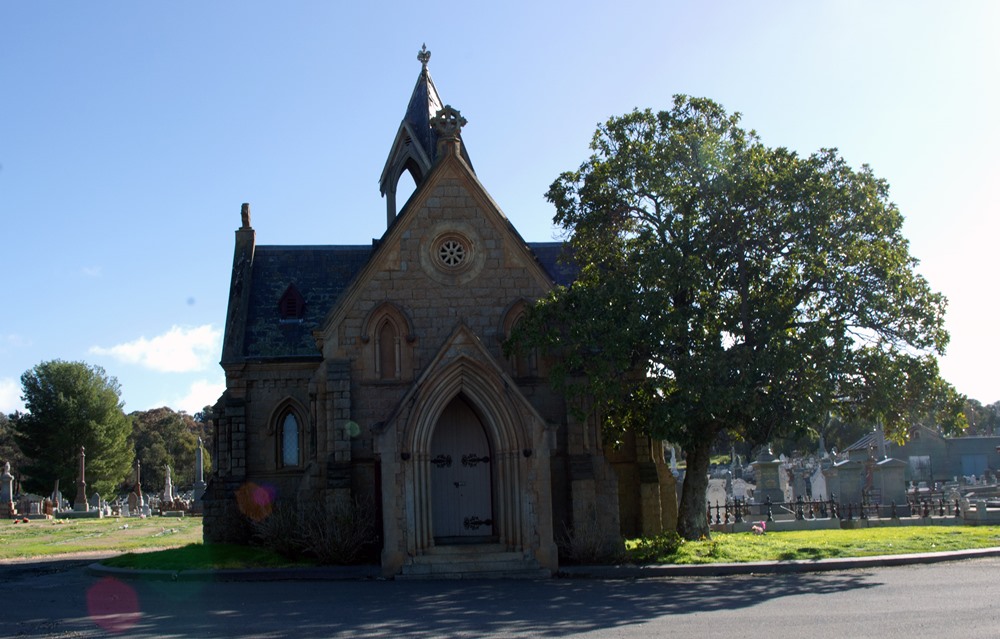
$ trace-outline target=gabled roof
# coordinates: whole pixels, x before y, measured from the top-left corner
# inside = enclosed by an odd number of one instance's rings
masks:
[[[372,246],[264,246],[256,246],[252,268],[251,285],[245,331],[243,356],[248,359],[320,357],[320,353],[312,335],[338,297],[368,260],[372,252]],[[305,306],[301,320],[282,320],[278,302],[292,283],[303,297]]]
[[[255,248],[242,357],[248,360],[321,357],[313,335],[340,296],[367,263],[373,252],[372,245],[342,246],[275,246],[263,245]],[[540,265],[556,284],[569,285],[575,274],[575,269],[560,262],[564,244],[557,242],[527,243]],[[279,303],[291,284],[301,294],[305,305],[301,320],[282,320]]]
[[[569,245],[563,242],[526,242],[527,246],[531,249],[536,259],[542,266],[556,285],[569,286],[576,278],[579,272],[578,266],[569,259]]]

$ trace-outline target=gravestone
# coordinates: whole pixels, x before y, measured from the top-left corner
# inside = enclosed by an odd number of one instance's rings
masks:
[[[781,461],[775,458],[770,446],[761,450],[756,461],[751,464],[754,468],[756,480],[756,487],[753,498],[755,504],[765,504],[769,497],[771,503],[784,502],[784,492],[781,486],[780,475]]]
[[[825,500],[830,496],[827,487],[827,482],[821,465],[814,471],[809,480],[811,484],[811,492],[813,499],[821,500]]]
[[[195,512],[201,512],[202,508],[201,500],[206,488],[206,483],[204,480],[204,452],[202,439],[199,437],[196,451],[195,472],[195,480],[193,488],[192,510]]]
[[[887,458],[877,462],[877,472],[882,500],[882,504],[889,504],[894,503],[901,506],[907,503],[905,473],[909,464],[900,460],[892,458]]]
[[[85,476],[85,448],[81,445],[79,453],[79,464],[76,496],[74,500],[74,510],[80,512],[84,512],[88,510],[88,505],[85,491],[86,487]]]
[[[170,465],[168,463],[165,470],[165,480],[164,489],[162,494],[161,501],[170,504],[173,500],[173,489]]]
[[[0,517],[8,518],[18,514],[13,503],[13,477],[10,471],[10,463],[5,461],[2,473],[0,473]]]

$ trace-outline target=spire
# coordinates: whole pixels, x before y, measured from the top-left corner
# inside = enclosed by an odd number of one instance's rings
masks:
[[[380,192],[387,200],[387,222],[391,225],[397,213],[395,197],[398,181],[404,171],[409,171],[418,188],[438,158],[438,134],[432,124],[432,120],[445,106],[440,97],[428,70],[431,53],[424,44],[417,55],[421,69],[380,178]],[[471,168],[471,163],[463,145],[461,145],[461,155]]]

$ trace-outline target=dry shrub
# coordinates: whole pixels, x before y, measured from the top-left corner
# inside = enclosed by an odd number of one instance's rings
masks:
[[[624,556],[624,547],[617,530],[613,529],[613,523],[599,517],[596,507],[591,506],[581,521],[574,522],[574,526],[567,529],[557,542],[562,558],[569,563],[582,564],[603,564],[620,562]]]
[[[303,550],[322,564],[351,564],[363,559],[376,542],[376,510],[373,501],[362,499],[353,499],[338,503],[330,509],[322,501],[304,516],[302,523],[302,533],[301,537]]]
[[[252,541],[256,544],[290,558],[294,558],[301,554],[302,545],[300,519],[294,504],[286,501],[277,501],[270,507],[268,516],[260,520],[251,520],[250,524],[253,532]]]

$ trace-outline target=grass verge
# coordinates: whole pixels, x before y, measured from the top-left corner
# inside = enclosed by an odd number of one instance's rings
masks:
[[[771,532],[761,535],[750,533],[717,533],[709,540],[683,542],[674,535],[665,535],[650,539],[629,541],[626,545],[626,560],[638,564],[683,564],[738,563],[765,561],[814,560],[829,558],[842,558],[949,551],[1000,546],[1000,526],[971,527],[965,526],[900,526],[877,528]]]
[[[201,541],[202,535],[202,523],[200,518],[156,518],[136,518],[68,519],[34,520],[24,523],[13,520],[0,520],[0,559],[21,559],[87,552],[110,552],[114,553],[135,552],[175,547]]]
[[[39,558],[82,552],[108,552],[120,555],[103,561],[106,565],[138,569],[183,570],[269,567],[285,567],[299,565],[278,554],[258,548],[219,544],[201,545],[202,523],[200,518],[155,518],[119,518],[68,520],[38,520],[23,524],[0,520],[0,560]],[[1000,526],[902,526],[866,529],[771,532],[764,535],[716,533],[711,540],[683,542],[673,534],[627,542],[626,561],[639,564],[692,564],[803,560],[946,551],[1000,546]]]
[[[101,561],[103,565],[114,567],[144,570],[209,570],[287,567],[306,564],[290,561],[278,553],[260,548],[225,544],[209,544],[194,543],[182,547],[146,553],[129,553]]]

